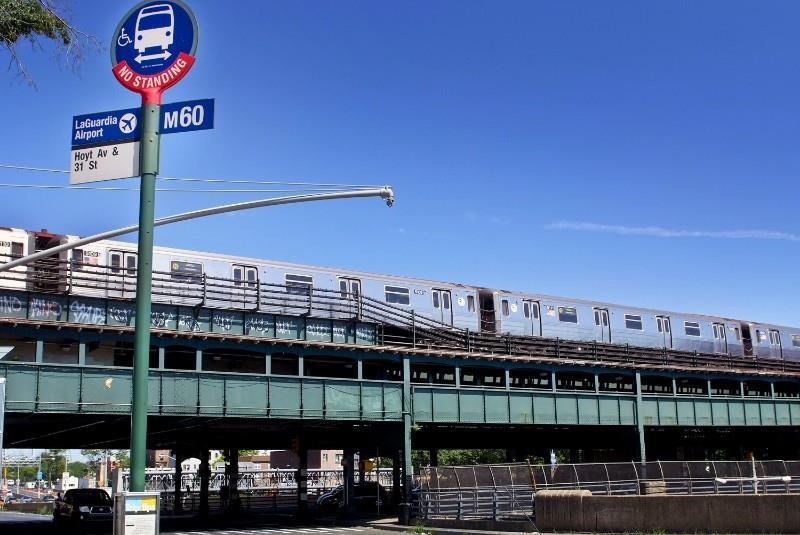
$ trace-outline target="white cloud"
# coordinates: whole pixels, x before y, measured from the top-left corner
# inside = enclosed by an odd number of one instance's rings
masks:
[[[670,229],[661,227],[638,227],[618,225],[611,225],[582,222],[563,221],[544,225],[546,230],[567,230],[624,235],[646,236],[664,238],[703,238],[726,239],[772,240],[789,241],[800,241],[800,235],[785,232],[762,230],[723,230],[719,231]]]

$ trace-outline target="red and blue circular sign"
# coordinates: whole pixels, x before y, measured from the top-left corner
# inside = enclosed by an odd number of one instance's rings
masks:
[[[198,37],[198,26],[192,11],[181,0],[152,0],[138,4],[125,15],[114,33],[111,48],[112,71],[119,82],[129,90],[142,94],[145,103],[160,103],[161,93],[182,79],[194,64]]]

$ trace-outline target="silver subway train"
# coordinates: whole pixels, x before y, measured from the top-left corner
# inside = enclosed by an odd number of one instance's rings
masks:
[[[156,246],[154,252],[153,269],[166,274],[177,285],[191,277],[205,276],[228,279],[238,287],[257,288],[261,284],[285,285],[287,290],[306,292],[316,288],[364,296],[406,309],[453,327],[483,332],[598,342],[773,359],[800,361],[800,329],[716,316],[674,312],[532,293],[510,291],[391,275],[385,275],[178,249]],[[101,241],[63,254],[56,260],[73,272],[107,266],[108,279],[102,287],[64,287],[72,293],[106,297],[133,298],[135,294],[131,279],[135,280],[137,257],[135,244],[116,241]],[[0,262],[76,240],[75,236],[0,227]],[[0,288],[33,289],[26,271],[42,268],[30,266],[13,271],[17,276],[0,278]]]

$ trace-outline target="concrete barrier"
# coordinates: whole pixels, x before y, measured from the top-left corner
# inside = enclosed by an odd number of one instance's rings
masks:
[[[602,533],[663,530],[674,533],[798,533],[800,529],[800,494],[750,495],[695,495],[593,496],[587,491],[544,491],[536,494],[535,501],[537,526],[542,531],[577,531]]]

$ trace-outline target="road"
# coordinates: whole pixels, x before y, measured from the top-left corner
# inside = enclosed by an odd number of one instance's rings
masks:
[[[232,528],[217,527],[209,529],[182,529],[178,527],[163,527],[161,533],[176,535],[388,535],[392,532],[378,530],[365,526],[303,526],[273,523],[262,526],[243,526]],[[52,517],[48,516],[8,512],[0,512],[0,532],[4,535],[40,535],[45,534],[52,535],[57,532],[53,530]],[[81,533],[111,534],[111,526],[94,526],[91,530],[80,530]],[[68,529],[63,533],[70,533]]]

